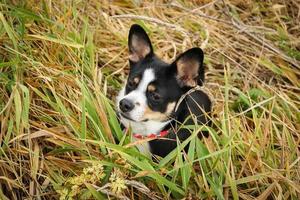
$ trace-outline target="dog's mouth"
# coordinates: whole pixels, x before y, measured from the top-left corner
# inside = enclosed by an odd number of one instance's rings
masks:
[[[128,115],[121,112],[120,111],[120,115],[126,119],[132,121],[136,122],[138,121],[134,120],[128,116]]]
[[[148,121],[148,119],[140,120],[142,121],[137,121],[128,116],[127,114],[120,112],[119,114],[126,119],[134,122],[144,122]]]

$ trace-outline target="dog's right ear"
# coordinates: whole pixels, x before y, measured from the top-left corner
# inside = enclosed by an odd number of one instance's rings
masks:
[[[131,26],[129,33],[128,39],[129,55],[129,60],[134,63],[136,63],[140,61],[146,57],[151,55],[153,54],[153,50],[150,39],[144,29],[140,26],[136,24],[135,24]]]

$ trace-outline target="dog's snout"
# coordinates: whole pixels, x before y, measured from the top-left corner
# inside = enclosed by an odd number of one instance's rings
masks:
[[[120,101],[119,106],[122,112],[127,112],[131,111],[134,107],[134,105],[130,100],[124,99]]]

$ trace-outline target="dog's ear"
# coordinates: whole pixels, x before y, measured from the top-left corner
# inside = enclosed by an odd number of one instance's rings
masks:
[[[150,39],[149,38],[147,34],[142,27],[136,24],[135,24],[131,26],[129,33],[128,39],[129,55],[129,60],[134,63],[138,62],[145,58],[145,57],[149,56],[153,54],[153,50]]]
[[[194,87],[198,85],[202,85],[204,81],[204,69],[203,62],[204,56],[203,51],[199,48],[193,48],[188,50],[180,55],[179,56],[172,65],[173,65],[173,70],[175,67],[175,72],[176,78],[179,83],[181,87]]]

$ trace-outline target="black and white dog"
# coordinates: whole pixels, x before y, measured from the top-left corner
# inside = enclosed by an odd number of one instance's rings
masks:
[[[211,109],[211,102],[207,94],[199,90],[195,90],[188,95],[178,104],[183,95],[198,85],[201,86],[204,81],[203,51],[199,48],[194,48],[190,49],[178,56],[174,62],[169,64],[161,60],[154,54],[150,39],[142,27],[138,25],[132,25],[130,30],[128,39],[130,71],[128,79],[124,87],[119,93],[117,97],[117,108],[121,123],[127,128],[131,128],[135,140],[142,138],[155,138],[147,143],[143,146],[139,146],[140,151],[144,151],[148,150],[153,154],[163,157],[173,150],[177,145],[177,139],[183,141],[189,137],[191,133],[186,129],[182,129],[174,131],[175,124],[182,123],[192,114],[196,117],[196,123],[201,124],[209,124],[208,114]],[[195,120],[189,118],[185,124],[191,125],[195,124]]]

